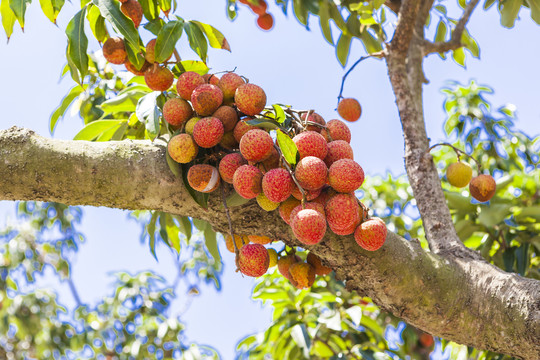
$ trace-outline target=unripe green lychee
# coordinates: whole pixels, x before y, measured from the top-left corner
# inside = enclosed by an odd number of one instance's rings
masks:
[[[250,243],[250,242],[247,236],[239,235],[235,234],[234,236],[237,248],[240,249],[245,245]],[[234,245],[232,241],[232,237],[229,233],[225,238],[227,250],[232,253],[235,253],[235,249]]]
[[[329,121],[326,125],[326,129],[321,130],[321,135],[329,142],[339,140],[343,140],[350,144],[351,134],[350,130],[346,124],[340,120],[334,119]]]
[[[290,225],[290,217],[292,210],[302,203],[294,197],[290,197],[279,205],[279,213],[282,219],[289,225]]]
[[[322,189],[321,188],[314,190],[310,190],[304,189],[304,192],[306,196],[306,200],[310,201],[316,198],[320,195]],[[303,196],[300,190],[296,184],[294,185],[292,192],[292,196],[299,200],[303,200]]]
[[[360,118],[362,110],[360,104],[356,99],[352,98],[345,98],[340,101],[338,105],[337,110],[340,116],[344,119],[350,122],[356,121]]]
[[[291,277],[289,271],[289,269],[291,265],[300,261],[300,259],[297,255],[293,254],[289,254],[291,255],[280,256],[277,262],[278,270],[281,274],[283,276],[288,279],[292,278]]]
[[[314,267],[315,273],[316,275],[323,276],[328,275],[332,270],[332,269],[323,265],[322,264],[321,260],[318,256],[311,252],[307,254],[306,262],[309,264]]]
[[[193,129],[193,136],[196,143],[201,147],[206,148],[210,148],[217,145],[221,140],[224,133],[223,129],[223,125],[220,120],[214,117],[207,117],[203,118],[196,123]]]
[[[290,222],[292,223],[294,218],[301,210],[306,209],[310,209],[314,210],[318,212],[326,218],[325,212],[324,205],[314,202],[305,202],[303,205],[301,204],[295,207],[290,213]]]
[[[164,103],[163,110],[163,118],[170,124],[176,127],[180,126],[186,121],[190,119],[193,113],[193,110],[188,102],[180,98],[171,98]]]
[[[269,268],[273,267],[277,265],[278,256],[276,250],[272,248],[268,248],[267,251],[268,251],[269,259]]]
[[[496,189],[496,183],[492,176],[483,174],[473,177],[469,184],[469,190],[472,197],[481,202],[485,202],[491,199],[495,193]]]
[[[289,172],[282,168],[277,168],[269,171],[264,175],[262,183],[262,187],[264,194],[270,201],[278,203],[285,201],[291,194],[294,183],[292,178]],[[243,140],[249,133],[242,139]]]
[[[305,131],[295,136],[292,140],[296,144],[300,157],[303,158],[309,156],[313,156],[317,157],[322,160],[326,157],[328,150],[327,145],[327,141],[319,133],[312,131]]]
[[[264,90],[260,87],[256,85],[248,83],[249,84],[244,84],[238,87],[236,90],[234,98],[236,104],[239,110],[246,115],[253,116],[260,113],[265,108],[267,99]]]
[[[143,14],[143,10],[141,4],[136,0],[128,0],[124,2],[123,2],[120,8],[123,14],[125,15],[132,20],[136,28],[138,28],[142,20]]]
[[[268,269],[270,260],[269,257],[268,252],[264,246],[259,244],[247,244],[240,249],[236,262],[238,269],[245,275],[253,277],[258,277],[264,275]]]
[[[373,251],[377,250],[384,244],[387,234],[387,229],[385,223],[379,218],[370,218],[359,225],[355,231],[354,236],[357,243],[364,249],[369,251]]]
[[[145,73],[151,65],[149,62],[145,60],[144,64],[142,65],[141,69],[138,69],[128,60],[125,61],[124,65],[128,71],[138,76],[144,76]]]
[[[166,67],[152,66],[145,72],[144,79],[145,77],[145,82],[150,89],[154,91],[167,91],[172,85],[174,81],[174,74]]]
[[[191,96],[195,88],[206,83],[202,76],[195,72],[191,71],[188,71],[181,74],[178,78],[176,85],[177,92],[179,96],[185,100],[191,100]]]
[[[295,174],[296,178],[302,187],[307,190],[316,190],[322,188],[326,183],[328,171],[326,164],[320,159],[316,157],[312,156],[308,156],[301,159],[298,163],[295,169]]]
[[[155,61],[155,47],[157,39],[152,39],[146,44],[145,57],[147,61],[153,64]],[[171,57],[172,55],[166,60],[167,62]]]
[[[233,177],[233,185],[237,193],[244,198],[249,199],[255,198],[258,194],[262,192],[262,181],[263,175],[260,170],[256,167],[251,165],[241,165],[236,171]]]
[[[233,177],[236,170],[241,166],[247,164],[247,161],[243,158],[241,154],[237,153],[231,153],[224,156],[221,160],[219,164],[219,171],[222,179],[226,182],[232,184],[233,182]]]
[[[217,75],[213,74],[206,74],[202,76],[205,81],[205,83],[213,85],[218,85],[220,79]]]
[[[291,226],[294,234],[299,241],[307,245],[311,245],[319,243],[323,238],[325,234],[327,225],[325,217],[318,211],[310,209],[305,209],[298,212],[298,213],[291,221]]]
[[[232,131],[228,131],[230,132],[225,132],[221,141],[220,142],[220,146],[221,146],[226,149],[231,150],[235,149],[239,149],[239,145],[235,138],[234,139],[234,135]]]
[[[354,160],[354,155],[353,150],[349,143],[343,140],[336,140],[328,143],[328,151],[327,155],[324,160],[325,164],[329,167],[337,160],[345,159],[349,159]]]
[[[261,194],[257,195],[256,200],[260,207],[264,210],[269,212],[274,210],[278,208],[280,204],[279,202],[275,202],[271,201],[266,197],[264,193],[259,193]]]
[[[198,147],[192,137],[188,134],[183,133],[173,136],[168,143],[168,150],[169,154],[173,160],[179,163],[188,163],[195,159],[198,152]]]
[[[471,180],[472,176],[472,169],[469,164],[462,162],[458,162],[456,163],[452,163],[447,169],[446,176],[449,183],[454,186],[460,188],[467,186]]]
[[[200,119],[199,117],[192,117],[186,124],[184,130],[185,128],[185,132],[191,135],[193,134],[193,130],[195,125]]]
[[[224,97],[224,101],[230,101],[234,99],[235,93],[237,88],[245,83],[242,77],[234,73],[230,72],[223,75],[222,76],[217,85],[222,91]]]
[[[254,129],[258,129],[259,128],[255,126],[247,123],[245,122],[253,119],[251,118],[244,118],[243,120],[237,121],[239,122],[235,125],[234,132],[234,136],[237,142],[240,143],[241,139],[245,133],[249,131]]]
[[[191,98],[192,105],[195,110],[199,115],[204,116],[208,116],[214,113],[221,105],[223,101],[223,94],[217,86],[209,84],[203,84],[194,89]]]
[[[264,245],[270,244],[273,240],[270,238],[266,236],[254,235],[248,235],[248,239],[253,243]]]
[[[308,113],[303,113],[301,116],[301,120],[315,123],[322,125],[326,125],[326,122],[322,116],[315,112],[310,111],[312,112],[309,112],[309,116],[306,120],[306,117]],[[320,133],[323,128],[321,126],[313,125],[307,125],[306,128],[307,131],[314,131]]]
[[[103,55],[108,62],[119,65],[125,63],[127,59],[127,53],[125,49],[124,39],[117,37],[112,37],[107,39],[103,45],[102,52],[103,50]]]
[[[190,166],[187,176],[188,182],[191,187],[197,191],[205,193],[209,193],[215,191],[218,187],[220,182],[220,178],[218,170],[214,167],[210,165],[202,164],[197,165]]]
[[[355,196],[351,194],[336,194],[328,200],[325,206],[326,218],[331,229],[343,230],[349,228],[351,224],[358,223],[360,219],[359,209],[360,207]],[[350,232],[354,231],[354,229]]]
[[[238,115],[235,109],[229,106],[221,106],[211,115],[217,118],[222,122],[224,127],[224,131],[227,132],[232,131],[235,127],[238,120]]]
[[[270,135],[266,131],[259,129],[253,129],[244,134],[240,141],[240,150],[245,159],[249,161],[258,162],[266,159],[271,155],[274,143]]]
[[[315,270],[310,264],[302,262],[298,262],[293,264],[289,268],[289,272],[295,283],[295,287],[299,289],[303,289],[310,288],[313,284],[315,280]]]
[[[334,162],[330,167],[328,177],[329,185],[336,191],[344,193],[349,193],[358,189],[364,181],[364,173],[361,166],[353,160],[349,159],[342,159]]]

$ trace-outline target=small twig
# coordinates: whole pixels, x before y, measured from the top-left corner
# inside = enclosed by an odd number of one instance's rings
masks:
[[[83,305],[81,299],[73,281],[71,277],[68,277],[66,281],[67,281],[68,285],[78,307],[82,306]]]
[[[380,51],[380,52],[375,53],[364,56],[363,56],[355,62],[343,76],[340,91],[338,97],[338,103],[343,97],[343,93],[345,81],[348,76],[359,63],[367,59],[372,57],[376,57],[380,58],[385,56],[385,52],[384,51]]]
[[[301,187],[292,170],[286,159],[284,157],[282,153],[280,148],[275,145],[274,146],[275,148],[283,161],[284,162],[282,162],[286,169],[290,174],[294,182],[298,188],[302,195],[302,205],[304,208],[304,205],[306,201],[306,195],[305,190]]]
[[[177,63],[181,62],[181,58],[177,50],[175,48],[173,52],[173,53],[175,57]]]
[[[437,143],[429,148],[427,152],[429,153],[433,149],[438,146],[448,146],[452,148],[456,154],[458,159],[459,162],[461,157],[459,156],[464,155],[474,160],[478,168],[478,170],[479,174],[482,170],[482,166],[478,160],[464,151],[448,143]]]
[[[228,208],[225,195],[225,187],[222,181],[221,186],[221,192],[222,200],[225,210],[228,222],[230,235],[232,240],[235,251],[235,255],[238,256],[239,252],[235,239],[234,234],[231,217],[230,216],[229,208]]]

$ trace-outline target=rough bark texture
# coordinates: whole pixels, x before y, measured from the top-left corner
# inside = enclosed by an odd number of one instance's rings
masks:
[[[329,234],[323,242],[308,248],[322,258],[324,263],[334,268],[338,277],[346,281],[349,288],[371,297],[377,304],[415,326],[434,335],[479,348],[492,350],[527,359],[539,359],[540,353],[540,282],[504,272],[481,260],[440,255],[424,251],[417,241],[408,241],[390,232],[384,246],[377,252],[367,252],[357,246],[352,236],[345,237]],[[202,210],[190,198],[179,179],[175,178],[168,167],[165,158],[165,145],[159,142],[131,141],[100,143],[52,140],[41,137],[28,130],[13,127],[0,133],[0,200],[32,200],[55,201],[73,205],[105,206],[126,209],[152,209],[204,219],[210,222],[217,231],[226,232],[228,227],[226,217],[217,194],[211,197],[209,210]],[[282,240],[291,245],[299,245],[288,226],[280,219],[276,212],[268,213],[262,210],[252,201],[248,205],[232,208],[231,213],[234,224],[245,233],[258,233]]]

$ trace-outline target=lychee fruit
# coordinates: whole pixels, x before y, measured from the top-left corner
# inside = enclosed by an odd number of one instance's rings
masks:
[[[272,239],[266,236],[252,235],[248,235],[248,239],[253,243],[264,245],[270,244],[272,241]]]
[[[260,170],[256,167],[251,165],[243,165],[238,168],[234,174],[233,179],[233,185],[237,193],[244,198],[249,199],[255,198],[258,194],[262,192],[262,181],[263,175]]]
[[[234,236],[237,248],[240,249],[245,245],[250,243],[248,242],[250,242],[247,236],[239,235],[235,234]],[[233,244],[231,235],[230,234],[225,237],[226,245],[227,250],[232,253],[235,253],[235,249],[234,244]]]
[[[462,162],[458,162],[456,163],[452,163],[447,169],[446,176],[449,183],[454,186],[460,188],[467,186],[471,180],[472,176],[472,169],[470,165],[466,163]]]
[[[201,147],[206,148],[210,148],[217,145],[221,140],[224,134],[223,125],[220,120],[214,117],[207,117],[203,118],[196,123],[193,129],[193,136],[196,143]]]
[[[258,195],[257,194],[256,200],[259,205],[263,210],[268,211],[272,211],[276,209],[277,209],[280,204],[279,202],[274,202],[268,199],[263,192]]]
[[[331,229],[343,230],[351,227],[351,224],[358,223],[360,219],[359,206],[358,202],[355,196],[351,194],[338,194],[331,197],[327,202],[325,208],[326,218]],[[354,227],[351,232],[354,231]]]
[[[155,62],[155,47],[157,39],[152,39],[146,44],[145,51],[145,57],[148,62],[153,63]],[[172,55],[166,60],[167,62],[172,56]]]
[[[326,129],[321,129],[321,135],[329,142],[339,140],[343,140],[350,144],[351,134],[350,130],[346,124],[340,120],[334,119],[329,121],[326,125]]]
[[[191,100],[191,96],[195,88],[206,83],[202,76],[195,72],[191,71],[188,71],[181,74],[178,78],[176,85],[177,92],[179,96],[185,100]]]
[[[221,106],[211,115],[217,118],[222,121],[224,127],[224,131],[227,132],[232,131],[235,127],[238,120],[238,115],[234,108],[227,106]]]
[[[322,188],[326,183],[328,171],[326,164],[319,158],[312,156],[308,156],[301,159],[298,163],[295,169],[295,175],[302,188],[309,190],[316,190]]]
[[[473,177],[469,184],[469,189],[471,196],[480,202],[485,202],[491,199],[495,193],[496,189],[496,183],[492,176],[483,174]]]
[[[264,175],[262,183],[262,188],[265,195],[270,201],[277,202],[279,203],[285,201],[291,194],[294,185],[293,180],[291,176],[288,171],[282,168],[277,168],[269,171]]]
[[[244,79],[240,76],[232,72],[230,72],[223,75],[222,76],[217,85],[221,89],[223,93],[224,101],[233,101],[235,94],[237,88],[245,83]]]
[[[220,142],[220,146],[221,146],[226,149],[231,150],[240,148],[238,143],[234,137],[234,135],[232,131],[228,131],[230,132],[225,132],[221,141]]]
[[[315,273],[316,275],[323,276],[328,275],[332,270],[332,269],[323,265],[322,264],[321,260],[318,256],[311,252],[307,254],[306,262],[309,264],[314,267]]]
[[[326,125],[326,123],[323,117],[317,113],[315,112],[310,111],[308,116],[306,120],[306,117],[308,113],[303,113],[301,116],[301,120],[315,123],[322,125]],[[306,128],[307,131],[314,131],[320,133],[323,128],[321,126],[313,125],[307,125]]]
[[[323,161],[326,156],[328,151],[327,142],[319,133],[312,131],[305,131],[295,136],[292,140],[296,145],[301,159],[308,156],[313,156],[317,157]]]
[[[189,119],[184,128],[185,132],[191,135],[193,134],[193,130],[195,125],[200,119],[199,117],[191,117],[193,118]]]
[[[364,181],[364,173],[361,166],[353,160],[349,159],[342,159],[334,162],[330,167],[328,174],[328,181],[330,186],[336,191],[344,193],[349,193],[358,189]]]
[[[250,116],[253,116],[260,113],[265,108],[267,99],[264,90],[260,87],[251,83],[247,83],[242,85],[237,88],[235,94],[234,99],[238,109],[243,113]]]
[[[281,203],[278,210],[281,217],[289,226],[290,224],[290,217],[292,210],[302,203],[294,197],[289,197],[288,199]]]
[[[291,221],[291,226],[294,234],[299,241],[307,245],[311,245],[319,243],[323,238],[325,234],[327,225],[325,217],[318,211],[310,209],[305,209],[298,212],[298,213]]]
[[[219,172],[223,181],[232,184],[233,182],[233,177],[236,170],[241,166],[247,164],[247,161],[238,153],[231,153],[224,156],[221,160],[219,164]]]
[[[138,69],[128,60],[127,59],[124,65],[128,71],[138,76],[144,76],[145,73],[151,65],[148,61],[145,60],[144,64],[142,65],[141,69]]]
[[[337,109],[339,115],[344,119],[350,122],[356,121],[360,118],[362,110],[360,104],[356,99],[352,98],[343,98],[339,103]]]
[[[205,81],[205,83],[213,85],[218,85],[220,79],[217,75],[213,74],[206,74],[202,76]]]
[[[280,156],[277,150],[273,147],[270,156],[266,159],[258,163],[257,166],[263,173],[264,174],[272,169],[276,168],[279,166]]]
[[[172,86],[174,79],[174,74],[166,67],[152,66],[145,72],[144,79],[145,77],[145,82],[150,89],[154,91],[166,91]]]
[[[293,264],[289,267],[289,272],[291,276],[295,283],[294,285],[299,289],[303,289],[310,288],[313,284],[315,280],[315,270],[310,264],[302,262],[298,262]]]
[[[306,196],[306,200],[310,201],[316,198],[320,195],[321,191],[321,188],[320,188],[316,190],[310,190],[304,189],[304,192]],[[292,192],[292,196],[299,200],[303,200],[303,196],[300,190],[296,184],[294,185]]]
[[[236,262],[238,269],[245,275],[253,277],[258,277],[264,275],[268,269],[270,260],[269,257],[268,252],[264,246],[259,244],[247,244],[241,248],[237,257]]]
[[[173,160],[179,163],[188,163],[194,160],[197,155],[198,151],[198,147],[192,137],[188,134],[183,133],[173,136],[168,143],[168,152]]]
[[[188,182],[191,187],[197,191],[205,193],[209,193],[212,192],[218,188],[220,182],[220,178],[218,170],[214,167],[210,165],[202,164],[190,166],[187,176]]]
[[[136,0],[128,0],[124,2],[123,2],[120,8],[123,14],[125,15],[132,20],[135,26],[135,28],[138,28],[141,22],[143,14],[143,12],[141,4]]]
[[[259,129],[254,129],[249,131],[243,135],[240,141],[240,150],[242,154],[246,160],[254,162],[258,162],[263,160],[267,158],[271,155],[274,143],[270,135],[266,131]]]
[[[256,14],[261,15],[265,14],[267,9],[267,4],[265,0],[259,0],[256,4],[250,3],[248,3],[248,4],[253,12]]]
[[[186,121],[190,119],[193,113],[193,110],[188,102],[180,98],[171,98],[164,103],[163,110],[163,117],[167,122],[173,126],[178,127]]]
[[[384,244],[387,234],[387,229],[385,223],[379,218],[370,218],[362,223],[358,226],[354,233],[355,241],[364,249],[369,251],[373,251],[377,250]]]
[[[217,86],[209,84],[204,84],[199,86],[193,90],[191,97],[192,106],[199,115],[204,116],[208,116],[214,113],[221,105],[223,101],[223,94]]]
[[[291,277],[289,271],[290,266],[295,263],[300,261],[300,259],[297,255],[293,254],[288,254],[290,255],[282,256],[280,257],[277,262],[278,270],[281,274],[283,276],[288,279],[292,278]]]
[[[255,129],[259,129],[256,126],[248,124],[246,121],[252,120],[252,118],[245,118],[245,119],[238,121],[239,122],[235,125],[234,132],[234,136],[237,142],[239,143],[244,134],[251,130]]]
[[[276,250],[272,248],[268,248],[267,251],[268,251],[269,259],[269,268],[273,267],[277,265],[278,256]]]
[[[292,223],[294,218],[301,210],[306,209],[310,209],[314,210],[318,212],[326,218],[324,205],[314,202],[305,202],[303,205],[301,204],[297,206],[291,211],[290,216],[290,222]]]
[[[354,160],[354,153],[352,148],[349,143],[343,140],[335,140],[328,143],[328,151],[327,155],[324,160],[325,164],[329,167],[337,160],[345,159],[349,159]]]
[[[124,40],[119,37],[112,37],[107,39],[103,45],[102,52],[103,50],[103,55],[108,62],[119,65],[125,63],[127,59],[127,53],[125,47]]]
[[[271,30],[273,26],[274,22],[272,15],[268,13],[264,13],[257,18],[257,25],[258,25],[260,29],[267,31]]]

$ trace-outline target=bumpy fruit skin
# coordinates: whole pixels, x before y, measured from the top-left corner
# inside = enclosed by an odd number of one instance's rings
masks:
[[[174,76],[172,72],[166,67],[156,67],[152,66],[145,72],[144,79],[145,77],[145,82],[150,89],[154,91],[167,91],[172,85],[174,80]]]
[[[213,74],[206,74],[202,76],[205,81],[205,83],[213,85],[218,85],[220,79],[217,75]]]
[[[119,65],[125,63],[127,59],[127,53],[125,49],[125,45],[123,39],[118,37],[113,37],[108,39],[107,39],[103,45],[103,55],[108,62]]]
[[[495,193],[496,189],[496,183],[492,176],[483,174],[474,177],[470,182],[468,187],[472,197],[481,202],[485,202],[491,199]]]
[[[188,163],[195,159],[198,152],[198,147],[192,137],[188,134],[183,133],[172,137],[168,144],[168,150],[169,154],[173,160],[179,163]]]
[[[176,85],[177,92],[179,96],[185,100],[191,100],[191,96],[194,90],[199,86],[205,84],[205,81],[203,77],[197,73],[192,71],[188,71],[181,74],[178,78]]]
[[[269,259],[269,268],[273,267],[277,265],[278,256],[276,250],[272,248],[268,248],[267,251],[268,251]]]
[[[300,261],[300,259],[297,255],[291,254],[289,255],[283,256],[279,258],[277,262],[278,270],[281,274],[281,275],[290,280],[291,278],[289,271],[289,269],[291,265]]]
[[[228,106],[221,106],[211,115],[217,118],[222,122],[224,127],[224,131],[227,132],[232,131],[235,127],[238,120],[238,115],[236,111],[232,107]]]
[[[260,113],[266,105],[267,98],[265,93],[263,89],[256,85],[248,83],[243,85],[239,86],[236,90],[234,98],[236,104],[239,110],[243,113],[249,116],[253,116]]]
[[[296,135],[293,139],[293,141],[296,145],[301,159],[308,156],[313,156],[317,157],[322,160],[326,157],[328,150],[327,141],[319,133],[312,131],[306,131]]]
[[[258,194],[262,192],[262,181],[263,175],[260,170],[256,167],[251,165],[241,165],[236,171],[233,177],[233,185],[237,193],[241,196],[246,199],[251,199],[256,198]]]
[[[233,182],[233,177],[236,170],[241,166],[247,164],[247,161],[243,158],[241,154],[237,153],[231,153],[224,156],[221,160],[219,164],[219,172],[223,181],[232,184]]]
[[[289,226],[290,224],[290,217],[292,210],[302,203],[294,197],[291,197],[281,203],[278,210],[281,217]]]
[[[320,159],[316,157],[312,156],[308,156],[301,159],[298,163],[295,170],[295,175],[302,188],[309,190],[317,190],[323,187],[326,183],[328,171],[326,164]]]
[[[332,164],[329,170],[328,177],[329,185],[336,191],[344,193],[349,193],[358,189],[364,181],[364,173],[361,166],[353,160],[349,159],[341,159]]]
[[[310,209],[314,210],[318,212],[326,218],[324,205],[318,203],[312,202],[305,202],[303,206],[301,204],[295,207],[290,213],[290,220],[291,224],[296,216],[301,210],[306,209]]]
[[[235,234],[234,236],[237,248],[240,249],[245,245],[250,243],[248,242],[250,242],[247,236],[239,235]],[[227,235],[225,238],[227,250],[232,253],[235,253],[235,250],[231,235]]]
[[[316,190],[310,190],[304,189],[304,193],[306,194],[306,200],[310,201],[316,198],[320,195],[322,189],[320,188]],[[292,196],[301,201],[303,197],[303,196],[300,190],[296,184],[295,184],[292,191]]]
[[[328,142],[339,140],[343,140],[350,144],[351,134],[350,130],[346,124],[340,120],[334,119],[329,121],[326,125],[326,129],[321,130],[321,135],[326,138]]]
[[[453,163],[447,168],[446,176],[449,183],[454,186],[460,188],[464,187],[468,185],[472,178],[472,169],[469,164],[461,162]]]
[[[289,267],[289,273],[296,283],[295,286],[299,289],[303,289],[310,288],[313,284],[315,280],[315,270],[310,264],[302,262],[297,263],[293,264]]]
[[[228,131],[230,132],[225,132],[221,141],[220,142],[220,146],[221,146],[226,149],[231,150],[237,149],[239,148],[239,144],[238,143],[234,137],[234,135],[232,131]]]
[[[332,231],[336,230],[340,232],[346,229],[350,229],[351,226],[359,223],[360,219],[359,205],[355,196],[351,194],[338,194],[331,197],[327,202],[325,208],[326,218]],[[353,227],[350,233],[354,231]]]
[[[199,117],[192,117],[186,124],[184,130],[185,128],[185,132],[191,135],[193,134],[194,127],[195,125],[200,119]]]
[[[321,259],[313,253],[309,252],[305,261],[309,264],[314,267],[315,273],[316,275],[323,276],[328,275],[332,270],[332,269],[323,265],[322,264]]]
[[[337,108],[338,114],[344,119],[350,122],[356,121],[360,118],[362,110],[360,104],[356,99],[352,98],[345,98],[340,101]]]
[[[285,201],[291,194],[294,185],[293,180],[291,176],[288,171],[282,168],[277,168],[269,171],[264,175],[262,183],[262,188],[265,195],[269,200],[275,202],[279,203]]]
[[[163,110],[163,118],[170,124],[177,127],[184,123],[186,121],[190,119],[193,113],[193,110],[188,102],[180,98],[171,98],[164,103]]]
[[[328,151],[327,155],[324,160],[325,164],[329,167],[338,160],[345,159],[349,159],[354,160],[354,155],[352,147],[346,141],[342,140],[336,140],[328,143]]]
[[[322,116],[317,113],[313,112],[309,112],[309,116],[307,119],[307,121],[317,123],[321,125],[326,125],[326,122]],[[319,126],[315,125],[307,125],[306,130],[309,131],[314,131],[320,133],[323,128]],[[306,121],[306,118],[306,117],[308,113],[303,113],[301,116],[301,120]]]
[[[253,235],[249,235],[248,238],[252,243],[254,243],[264,245],[270,244],[272,241],[273,240],[266,236]]]
[[[145,60],[145,62],[141,68],[142,69],[138,69],[128,60],[125,61],[124,65],[128,71],[138,76],[144,76],[145,73],[151,65],[148,61]]]
[[[362,223],[358,226],[354,233],[355,241],[364,249],[369,251],[373,251],[377,250],[384,244],[387,234],[387,229],[385,223],[379,218],[370,218]]]
[[[264,193],[259,193],[261,194],[257,195],[256,200],[259,205],[263,210],[268,211],[272,211],[278,208],[280,204],[279,202],[274,202],[270,200],[266,197]]]
[[[237,266],[240,271],[245,275],[253,277],[258,277],[264,275],[268,269],[270,260],[269,257],[268,252],[264,246],[259,244],[247,244],[240,249],[238,256],[236,260]]]
[[[237,88],[245,83],[242,77],[234,73],[230,72],[223,75],[222,76],[217,85],[222,91],[224,96],[224,101],[230,101],[234,99],[235,93]]]
[[[128,0],[124,2],[123,2],[120,8],[123,14],[130,18],[133,22],[136,28],[138,28],[142,20],[143,12],[141,4],[136,0]]]
[[[257,19],[257,25],[263,30],[268,31],[272,29],[274,22],[274,20],[271,14],[267,13],[260,15]]]
[[[201,147],[206,148],[210,148],[217,145],[221,140],[224,134],[223,125],[220,120],[214,117],[207,117],[203,118],[196,123],[193,129],[193,136],[196,143]]]
[[[254,129],[258,129],[257,127],[246,123],[246,121],[252,120],[252,118],[243,118],[245,119],[239,121],[236,125],[234,129],[234,136],[237,142],[240,143],[241,139],[245,133],[249,131]]]
[[[270,156],[266,159],[258,163],[257,166],[263,173],[264,174],[272,169],[277,168],[279,165],[280,160],[280,156],[276,149],[273,146]]]
[[[218,170],[214,167],[210,165],[202,164],[191,166],[188,172],[187,178],[189,183],[191,187],[197,191],[205,193],[209,193],[215,191],[218,187],[220,182],[220,178]]]
[[[223,94],[217,86],[209,84],[204,84],[197,87],[193,92],[191,96],[191,100],[193,107],[197,113],[202,116],[208,116],[214,113],[221,105],[223,101]]]
[[[307,245],[311,245],[319,243],[323,238],[325,234],[327,225],[325,217],[322,214],[315,210],[309,209],[303,209],[291,220],[291,226],[294,234],[299,241]]]
[[[266,131],[259,129],[254,129],[249,131],[243,135],[240,141],[240,150],[242,154],[246,160],[254,162],[258,162],[266,159],[271,155],[274,143],[270,135]]]

